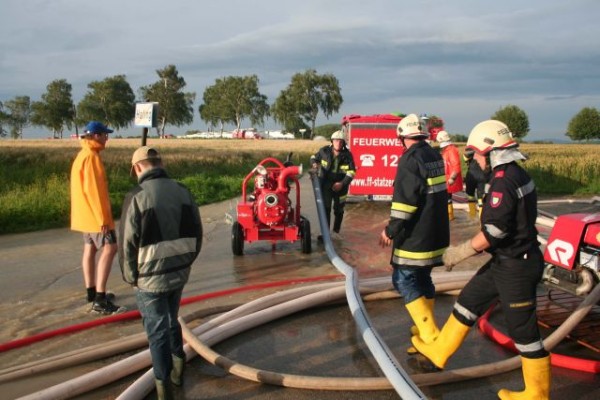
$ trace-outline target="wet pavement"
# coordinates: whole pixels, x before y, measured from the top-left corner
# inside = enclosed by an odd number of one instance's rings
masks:
[[[64,228],[27,234],[0,236],[0,343],[100,318],[87,312],[89,305],[85,305],[80,263],[82,241],[80,235]],[[215,350],[238,362],[272,371],[315,376],[346,377],[381,377],[382,373],[357,330],[347,305],[341,303],[324,305],[290,315],[235,336],[214,346]],[[314,252],[303,255],[300,243],[278,242],[274,247],[264,242],[245,244],[245,256],[235,257],[231,251],[231,226],[226,222],[225,213],[235,210],[235,200],[202,207],[201,213],[205,230],[204,244],[201,254],[194,264],[191,278],[183,293],[185,298],[237,287],[340,274],[328,261],[323,246],[317,243],[318,223],[310,182],[305,177],[302,181],[302,212],[311,222]],[[181,397],[190,399],[396,399],[400,397],[392,390],[366,392],[301,390],[250,382],[234,376],[196,356],[188,365]],[[380,249],[377,244],[379,234],[389,216],[389,203],[357,202],[348,205],[340,239],[334,240],[337,252],[346,262],[359,270],[361,278],[389,277],[390,248]],[[140,320],[135,320],[102,326],[86,331],[57,337],[0,354],[0,365],[5,368],[143,332]],[[410,320],[400,298],[365,302],[369,316],[375,328],[409,374],[421,372],[405,352],[409,339]],[[516,389],[522,388],[521,371],[517,370],[485,378],[421,388],[429,399],[495,399],[498,390],[505,387]],[[16,398],[67,380],[122,359],[130,353],[77,366],[36,375],[0,384],[2,398]],[[503,360],[514,355],[492,342],[476,329],[472,329],[466,341],[449,362],[447,368],[452,369]],[[600,397],[600,376],[553,367],[552,398],[595,399]],[[290,285],[266,289],[255,289],[192,303],[181,308],[182,315],[219,306],[233,306],[300,285]],[[76,397],[82,399],[113,399],[146,370],[143,370],[104,387]],[[117,294],[117,303],[132,309],[136,308],[132,289],[122,282],[116,261],[109,280],[109,289]],[[469,218],[464,211],[456,211],[456,219],[451,224],[452,242],[457,243],[473,235],[478,229],[477,221]],[[551,203],[540,206],[547,212],[557,214],[574,211],[599,212],[600,206],[580,203],[562,204]],[[441,326],[450,313],[455,297],[441,294],[436,301],[436,318]],[[556,351],[598,360],[599,355],[572,343],[564,343]],[[454,270],[473,270],[484,263],[486,255],[474,257]],[[491,321],[500,328],[504,325],[502,315],[496,312]],[[204,320],[189,323],[194,327]]]

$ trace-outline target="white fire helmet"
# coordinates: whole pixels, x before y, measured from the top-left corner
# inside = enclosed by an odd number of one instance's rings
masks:
[[[419,118],[416,114],[410,114],[401,119],[397,127],[397,136],[403,138],[410,138],[414,139],[421,138],[427,138],[429,137],[428,133],[422,131],[421,122]]]
[[[346,141],[345,133],[341,130],[337,130],[339,131],[335,131],[331,136],[331,140],[338,139],[340,139]]]
[[[439,131],[436,138],[436,141],[440,143],[444,142],[448,142],[451,140],[449,135],[446,131],[442,130],[443,131]]]
[[[474,151],[482,155],[487,155],[490,151],[498,149],[506,149],[516,147],[518,147],[518,143],[514,140],[513,135],[507,125],[500,121],[494,120],[486,120],[476,125],[472,130],[468,138],[466,148]]]

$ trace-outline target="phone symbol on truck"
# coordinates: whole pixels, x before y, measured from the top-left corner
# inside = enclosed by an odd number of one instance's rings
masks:
[[[374,166],[374,162],[375,156],[371,154],[363,154],[360,156],[361,166],[364,167],[372,167]]]

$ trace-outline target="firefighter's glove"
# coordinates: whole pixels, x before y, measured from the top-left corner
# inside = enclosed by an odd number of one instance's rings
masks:
[[[442,257],[443,261],[447,271],[451,271],[453,267],[462,261],[479,253],[471,246],[471,239],[470,239],[460,244],[455,246],[451,246],[447,248]]]

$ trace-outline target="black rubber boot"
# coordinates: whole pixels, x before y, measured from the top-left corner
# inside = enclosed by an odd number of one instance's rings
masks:
[[[171,383],[169,380],[165,381],[160,381],[162,380],[155,379],[155,383],[157,394],[157,399],[160,400],[174,400],[174,397],[171,385]]]

